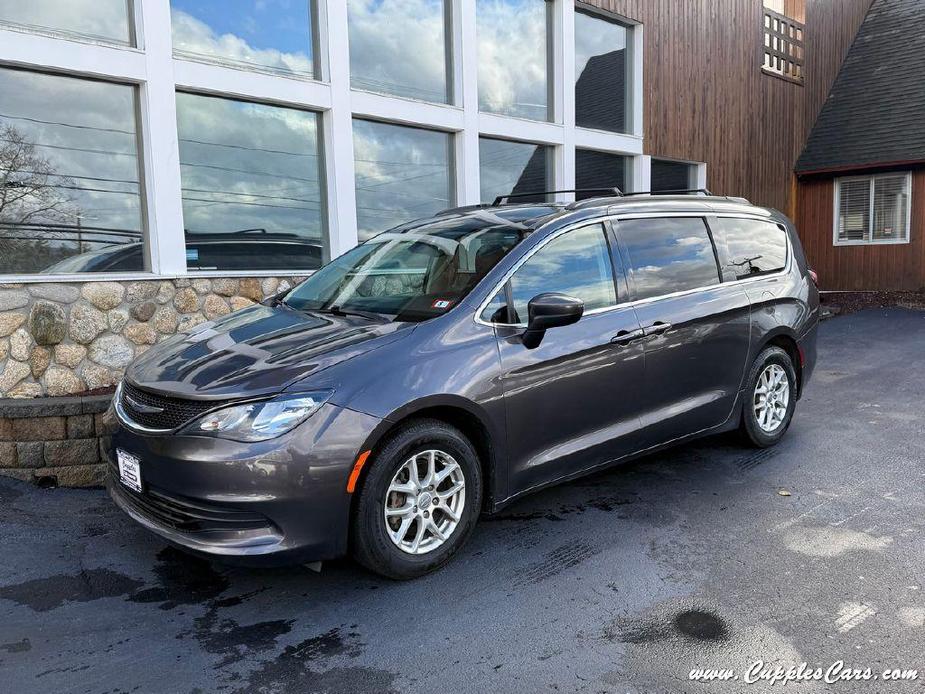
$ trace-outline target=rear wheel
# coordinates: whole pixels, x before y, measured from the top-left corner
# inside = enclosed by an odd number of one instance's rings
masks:
[[[772,346],[764,349],[758,356],[750,369],[743,408],[741,431],[748,442],[759,447],[768,447],[777,443],[784,435],[791,422],[796,402],[797,393],[796,374],[790,356],[782,349]]]
[[[480,465],[474,447],[460,431],[438,420],[418,420],[402,427],[391,436],[376,455],[361,489],[353,526],[353,553],[356,560],[374,572],[395,579],[410,579],[439,568],[456,553],[471,533],[480,512],[482,485]]]

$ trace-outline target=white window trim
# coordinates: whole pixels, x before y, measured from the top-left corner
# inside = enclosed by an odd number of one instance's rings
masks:
[[[833,246],[862,246],[907,244],[911,242],[912,192],[912,171],[904,172],[891,172],[876,174],[845,176],[835,178],[833,183],[834,187],[834,198],[832,232]],[[906,194],[906,225],[903,238],[883,239],[873,239],[874,208],[875,202],[875,182],[877,178],[894,177],[904,174],[904,183]],[[870,238],[859,240],[839,240],[839,214],[842,182],[852,180],[869,180],[869,219],[867,233]]]
[[[348,20],[345,0],[317,0],[316,16],[318,60],[322,79],[278,75],[205,61],[184,59],[173,55],[169,0],[134,1],[136,48],[85,42],[62,34],[32,33],[0,27],[0,65],[129,83],[137,87],[145,218],[150,270],[145,272],[54,275],[0,275],[0,282],[93,281],[211,276],[303,276],[312,271],[189,271],[186,267],[175,94],[176,90],[311,110],[320,114],[326,232],[323,241],[328,257],[337,257],[357,244],[357,227],[352,120],[357,117],[442,131],[453,136],[454,154],[451,175],[455,206],[480,203],[479,136],[552,146],[553,189],[575,188],[575,149],[590,149],[633,158],[630,190],[649,190],[650,157],[643,154],[643,25],[622,19],[631,32],[630,134],[622,134],[575,127],[574,78],[574,0],[546,0],[552,3],[550,34],[553,63],[549,76],[552,113],[556,122],[540,122],[481,112],[478,108],[478,61],[475,1],[449,0],[451,25],[448,29],[453,104],[432,104],[350,88]],[[568,192],[557,196],[563,202],[574,198]]]

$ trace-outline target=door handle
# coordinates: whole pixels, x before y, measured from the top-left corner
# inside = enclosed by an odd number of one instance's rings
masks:
[[[621,330],[610,340],[611,344],[626,346],[635,340],[645,337],[645,333],[643,329],[639,328],[629,331],[625,330]]]
[[[644,334],[647,336],[665,333],[672,328],[672,324],[661,321],[657,321],[643,329]]]

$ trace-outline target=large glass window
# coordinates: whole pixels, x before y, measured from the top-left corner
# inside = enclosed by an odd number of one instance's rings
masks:
[[[537,120],[550,120],[550,111],[549,84],[551,45],[549,25],[552,3],[544,0],[476,0],[478,53],[479,108],[484,111]]]
[[[911,174],[903,172],[842,178],[836,180],[836,244],[909,242],[910,212]]]
[[[174,54],[182,58],[217,62],[235,67],[318,78],[314,33],[313,1],[309,0],[171,0],[171,17]]]
[[[0,69],[0,274],[95,272],[143,270],[144,262],[141,191],[136,126],[135,92],[134,87],[11,69]]]
[[[568,232],[550,241],[531,256],[515,273],[508,282],[512,304],[507,303],[508,288],[504,288],[483,313],[482,318],[493,322],[510,323],[525,323],[528,318],[528,302],[540,293],[557,292],[581,299],[584,303],[586,312],[616,305],[616,298],[612,262],[602,226],[595,224]]]
[[[550,190],[552,186],[552,149],[547,146],[485,138],[480,138],[479,143],[480,171],[480,194],[483,201],[491,202],[497,195],[520,194]],[[517,197],[519,202],[538,201],[545,201],[545,195]]]
[[[58,33],[89,41],[97,41],[134,46],[135,40],[129,0],[0,0],[0,25],[5,24],[24,29]]]
[[[779,226],[771,222],[741,218],[728,218],[722,217],[717,219],[717,223],[724,235],[728,256],[728,266],[735,274],[736,278],[740,279],[780,271],[785,267],[787,256],[786,232]]]
[[[611,188],[616,187],[625,192],[628,187],[630,162],[632,158],[622,155],[579,149],[576,152],[576,188],[581,189]],[[583,199],[589,197],[594,197],[601,193],[590,192],[588,193],[576,193],[576,199]]]
[[[187,265],[190,270],[298,270],[318,268],[322,263],[323,201],[320,180],[319,119],[316,113],[220,98],[180,93],[176,97]]]
[[[448,46],[446,36],[448,5],[445,0],[348,0],[348,11],[351,84],[353,88],[432,102],[446,103],[451,101],[448,76]]]
[[[630,33],[626,27],[599,15],[575,12],[575,92],[576,126],[618,132],[628,132],[630,128],[629,107],[631,102],[628,87],[631,82],[628,76],[630,67],[628,44]]]
[[[451,136],[441,132],[357,119],[353,123],[358,236],[361,241],[389,228],[416,219],[428,216],[453,205],[452,176]]]
[[[669,218],[626,219],[618,223],[618,232],[626,248],[637,299],[643,299],[715,284],[720,280],[712,242],[704,222],[701,218]]]

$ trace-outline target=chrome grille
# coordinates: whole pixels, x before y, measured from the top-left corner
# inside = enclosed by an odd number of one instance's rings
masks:
[[[207,401],[198,401],[161,395],[142,390],[127,381],[122,382],[120,405],[126,416],[133,422],[148,429],[173,430],[187,423],[208,411],[229,404],[231,400]]]

